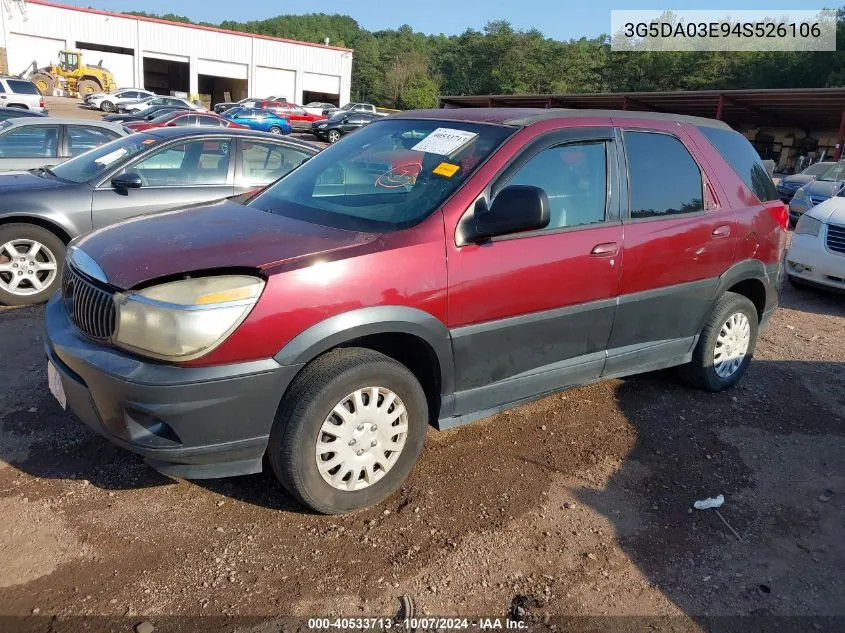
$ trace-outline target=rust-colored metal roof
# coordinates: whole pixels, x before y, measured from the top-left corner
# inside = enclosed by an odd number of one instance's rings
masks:
[[[812,88],[806,89],[708,90],[698,91],[600,93],[541,95],[509,95],[445,96],[440,99],[440,108],[470,108],[479,107],[603,109],[660,112],[721,119],[732,126],[760,126],[793,127],[817,130],[838,130],[845,108],[845,88]]]

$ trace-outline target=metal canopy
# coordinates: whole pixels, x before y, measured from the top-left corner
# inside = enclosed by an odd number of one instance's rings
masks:
[[[804,89],[709,90],[697,91],[605,93],[542,95],[513,95],[445,96],[440,99],[440,108],[471,107],[523,107],[599,109],[663,112],[721,119],[733,127],[795,127],[813,131],[839,129],[845,112],[845,88],[813,88]]]

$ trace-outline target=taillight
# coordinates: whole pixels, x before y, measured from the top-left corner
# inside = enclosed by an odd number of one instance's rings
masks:
[[[780,228],[787,232],[789,221],[789,214],[786,206],[782,201],[768,206],[768,209],[770,213],[780,227]]]
[[[39,106],[40,107],[42,108],[46,105],[45,104],[43,97],[40,99]]]

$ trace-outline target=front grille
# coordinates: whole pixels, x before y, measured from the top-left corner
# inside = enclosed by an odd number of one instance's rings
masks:
[[[109,339],[115,330],[116,314],[112,293],[93,284],[66,263],[62,279],[62,296],[65,308],[71,320],[78,329],[91,338],[102,341]]]
[[[837,253],[845,254],[845,226],[830,224],[827,229],[826,245],[828,250]]]

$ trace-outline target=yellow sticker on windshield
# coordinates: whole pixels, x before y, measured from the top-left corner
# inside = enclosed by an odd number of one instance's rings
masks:
[[[433,173],[450,178],[460,169],[460,165],[450,164],[452,163],[441,162],[433,171]]]

